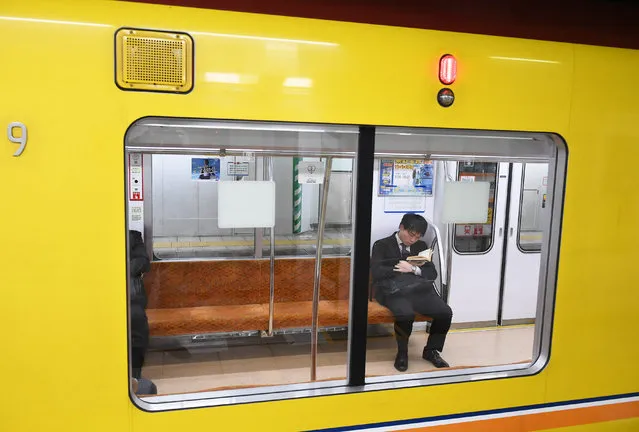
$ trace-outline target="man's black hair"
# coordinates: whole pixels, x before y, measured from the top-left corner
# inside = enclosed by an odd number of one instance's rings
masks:
[[[423,216],[415,214],[409,213],[403,216],[400,223],[406,230],[419,233],[423,236],[426,232],[428,227],[428,223]]]

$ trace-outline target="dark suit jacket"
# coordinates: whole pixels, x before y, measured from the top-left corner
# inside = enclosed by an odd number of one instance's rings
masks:
[[[129,254],[129,264],[130,296],[129,295],[130,306],[132,345],[135,347],[146,348],[149,341],[149,335],[148,320],[146,312],[147,302],[147,297],[142,278],[142,275],[150,270],[150,263],[142,237],[141,233],[133,230],[129,230],[129,245],[130,249]]]
[[[384,285],[383,281],[389,279],[394,278],[404,274],[393,270],[395,265],[401,260],[401,253],[394,233],[390,236],[376,241],[373,246],[371,261],[371,270],[373,281],[373,286],[375,287]],[[421,268],[421,277],[430,281],[434,281],[437,277],[437,272],[433,262],[426,262]],[[410,246],[410,255],[413,256],[427,249],[426,242],[419,240]]]

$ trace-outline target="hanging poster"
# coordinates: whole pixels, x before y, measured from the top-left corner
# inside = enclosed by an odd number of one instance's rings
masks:
[[[220,177],[220,158],[192,158],[191,179],[194,180],[219,181]]]
[[[432,196],[433,186],[433,162],[430,160],[408,159],[384,159],[380,161],[379,184],[378,196]]]

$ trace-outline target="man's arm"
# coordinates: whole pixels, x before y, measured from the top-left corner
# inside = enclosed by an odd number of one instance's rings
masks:
[[[377,281],[378,280],[388,279],[393,277],[397,274],[394,270],[394,267],[397,262],[393,262],[392,257],[388,258],[386,252],[388,248],[380,239],[374,243],[372,252],[371,263],[371,271],[373,279]]]
[[[419,267],[419,270],[421,274],[417,274],[427,280],[436,280],[438,275],[437,271],[434,264],[431,262],[426,262],[423,266]]]
[[[130,245],[131,249],[130,254],[130,276],[137,277],[150,270],[150,261],[146,252],[146,249],[140,233],[134,231],[130,237],[131,244]]]
[[[417,275],[427,280],[436,280],[438,275],[435,265],[431,262],[427,262],[423,265],[418,267]],[[417,255],[421,252],[427,249],[426,242],[421,241],[415,244],[414,253],[411,253],[411,255]]]

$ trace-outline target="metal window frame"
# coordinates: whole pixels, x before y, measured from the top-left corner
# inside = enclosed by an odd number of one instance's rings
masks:
[[[388,153],[378,155],[375,151],[375,139],[378,126],[360,126],[356,153],[335,151],[330,155],[336,157],[347,155],[356,158],[353,189],[355,199],[353,229],[354,247],[352,257],[347,379],[321,382],[257,387],[245,389],[215,391],[139,398],[130,391],[129,396],[133,403],[142,410],[151,412],[252,403],[258,402],[404,388],[533,375],[539,373],[548,363],[550,356],[554,306],[556,287],[568,151],[565,141],[558,135],[551,133],[541,134],[551,140],[554,146],[554,158],[543,160],[549,162],[548,194],[551,213],[543,229],[548,232],[547,247],[542,249],[540,282],[532,363],[526,364],[481,367],[458,370],[449,370],[366,378],[366,337],[368,304],[369,247],[371,235],[372,185],[375,157],[389,157]],[[209,152],[213,150],[183,147],[169,147],[127,146],[127,138],[136,121],[127,130],[124,141],[124,152],[137,152],[148,153],[158,149],[160,153]],[[476,135],[498,139],[502,136],[540,135],[539,133],[451,130],[447,131],[419,128],[424,131],[432,130],[439,134]],[[243,122],[268,126],[264,130],[277,129],[276,122]],[[512,156],[498,156],[493,159],[521,161]],[[455,155],[444,155],[441,159],[452,160]],[[298,127],[297,123],[278,123],[292,127]],[[383,128],[402,131],[416,128]],[[321,124],[312,127],[332,127]],[[128,198],[125,208],[128,215]],[[533,159],[527,156],[521,159],[529,160]],[[126,176],[125,191],[128,183]]]

